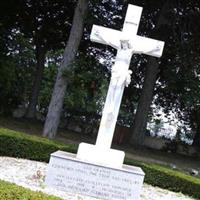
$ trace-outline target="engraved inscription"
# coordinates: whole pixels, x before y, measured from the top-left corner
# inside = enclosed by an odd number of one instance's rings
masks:
[[[83,194],[104,199],[115,200],[121,200],[138,199],[139,191],[141,188],[143,180],[143,176],[128,172],[127,171],[119,170],[81,162],[77,162],[72,160],[66,160],[55,158],[51,158],[50,162],[46,181],[47,185],[52,186],[60,190]]]

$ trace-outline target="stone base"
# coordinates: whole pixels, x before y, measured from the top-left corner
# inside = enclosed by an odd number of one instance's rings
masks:
[[[100,165],[107,166],[107,167],[122,168],[123,163],[124,161],[125,153],[122,151],[117,150],[113,149],[105,149],[96,145],[89,144],[85,143],[81,143],[79,146],[77,154],[77,158],[83,161],[93,163]]]
[[[76,194],[80,194],[107,200],[138,200],[142,186],[144,177],[144,173],[141,168],[125,165],[120,169],[108,167],[103,166],[88,162],[84,162],[76,158],[77,155],[61,151],[57,151],[51,155],[50,161],[48,166],[46,179],[45,182],[47,186],[52,187],[56,189]]]

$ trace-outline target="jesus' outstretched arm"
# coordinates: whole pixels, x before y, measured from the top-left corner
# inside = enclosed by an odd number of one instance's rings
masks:
[[[92,32],[90,38],[91,40],[96,42],[105,44],[111,46],[116,49],[119,49],[120,47],[120,43],[119,39],[121,34],[121,32],[116,30],[111,29],[94,25],[92,29]]]

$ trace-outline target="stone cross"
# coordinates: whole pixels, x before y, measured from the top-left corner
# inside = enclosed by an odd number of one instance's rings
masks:
[[[137,35],[140,20],[142,12],[142,7],[135,6],[129,4],[124,23],[122,31],[115,30],[95,25],[93,26],[90,38],[92,41],[107,45],[109,45],[114,48],[117,49],[117,53],[114,65],[112,66],[112,70],[111,79],[103,111],[102,119],[101,120],[95,148],[104,153],[108,155],[111,149],[110,148],[112,141],[118,114],[124,89],[124,87],[129,85],[131,78],[131,70],[129,70],[129,66],[131,61],[132,54],[144,54],[152,56],[159,57],[162,55],[164,44],[164,42],[144,37]],[[84,147],[79,149],[78,153],[78,157],[85,159],[90,154],[86,153],[92,149],[87,149],[87,145],[83,143]],[[95,158],[92,157],[103,156],[105,160],[105,155],[98,154],[91,156],[92,158],[88,160],[95,161]],[[114,157],[113,151],[108,157],[108,161]],[[82,154],[88,154],[85,156]],[[120,157],[123,157],[122,153]],[[117,153],[116,156],[117,159]]]

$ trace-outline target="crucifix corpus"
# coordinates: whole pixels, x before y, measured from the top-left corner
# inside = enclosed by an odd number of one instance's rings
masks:
[[[95,25],[93,25],[92,31],[90,37],[91,41],[97,42],[102,44],[109,45],[114,48],[117,49],[117,53],[115,61],[112,67],[111,79],[104,107],[97,138],[96,145],[94,145],[83,143],[80,144],[78,149],[77,158],[81,159],[85,161],[91,162],[108,166],[121,168],[124,160],[125,153],[121,151],[110,149],[114,133],[115,127],[123,93],[125,86],[128,86],[131,80],[131,70],[129,70],[129,67],[131,60],[133,54],[144,54],[156,57],[161,57],[163,50],[164,46],[164,42],[144,37],[137,35],[140,20],[142,12],[142,7],[135,6],[129,4],[124,23],[122,31],[115,30]]]

